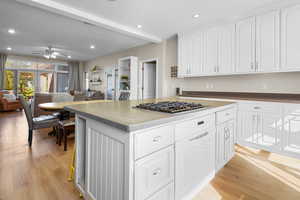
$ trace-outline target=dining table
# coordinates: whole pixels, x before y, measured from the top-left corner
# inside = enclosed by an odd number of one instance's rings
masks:
[[[69,112],[63,109],[67,106],[81,104],[102,103],[100,102],[110,102],[113,100],[91,100],[89,101],[72,101],[58,102],[42,103],[38,105],[39,108],[45,111],[56,113],[58,113],[57,117],[61,120],[69,119],[70,117],[70,112]],[[56,132],[52,131],[48,134],[51,135],[55,135],[55,133]]]

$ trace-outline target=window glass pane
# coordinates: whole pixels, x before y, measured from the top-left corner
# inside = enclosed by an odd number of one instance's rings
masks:
[[[7,68],[18,69],[35,70],[51,70],[51,71],[55,70],[55,64],[49,63],[44,63],[28,61],[13,59],[7,59],[7,61],[5,67]]]
[[[39,78],[39,86],[40,92],[53,92],[53,73],[43,72],[44,73],[40,73]]]
[[[68,84],[69,74],[67,73],[57,73],[57,92],[66,92],[68,89]]]
[[[67,65],[57,65],[57,70],[60,71],[69,71],[69,66]]]
[[[5,70],[4,73],[5,73],[4,76],[4,89],[7,90],[14,90],[15,86],[15,72],[11,70]]]
[[[23,95],[26,99],[30,98],[34,96],[34,72],[19,72],[18,92],[18,93]]]

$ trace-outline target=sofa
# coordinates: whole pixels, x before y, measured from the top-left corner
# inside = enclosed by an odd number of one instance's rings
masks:
[[[22,106],[20,100],[12,93],[14,92],[8,91],[0,91],[0,111],[11,111],[22,110]]]

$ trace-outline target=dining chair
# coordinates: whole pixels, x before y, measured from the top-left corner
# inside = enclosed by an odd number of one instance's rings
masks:
[[[20,96],[21,103],[25,112],[26,117],[28,125],[29,130],[28,135],[28,139],[29,147],[33,146],[32,145],[33,134],[33,130],[35,130],[45,128],[53,128],[56,130],[59,121],[57,117],[53,115],[41,115],[38,117],[33,117],[32,112],[28,103],[24,98],[23,96]]]
[[[67,151],[67,138],[68,134],[72,132],[74,133],[75,131],[75,119],[74,119],[70,118],[72,119],[61,120],[59,121],[58,126],[58,143],[60,147],[62,139],[63,137],[64,143],[64,151]]]
[[[119,98],[120,101],[124,101],[129,100],[130,96],[130,92],[121,92]]]

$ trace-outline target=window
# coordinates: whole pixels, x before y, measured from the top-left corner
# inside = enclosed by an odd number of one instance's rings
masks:
[[[4,73],[5,73],[4,76],[4,89],[7,90],[15,90],[16,84],[15,86],[16,82],[16,76],[15,71],[11,70],[5,70]]]
[[[34,95],[34,91],[41,92],[66,92],[68,88],[69,66],[65,63],[60,63],[46,62],[48,61],[43,62],[39,60],[36,61],[32,60],[22,60],[22,58],[8,57],[5,67],[5,89],[9,90],[13,90],[17,93],[21,93],[25,96],[29,98]]]

